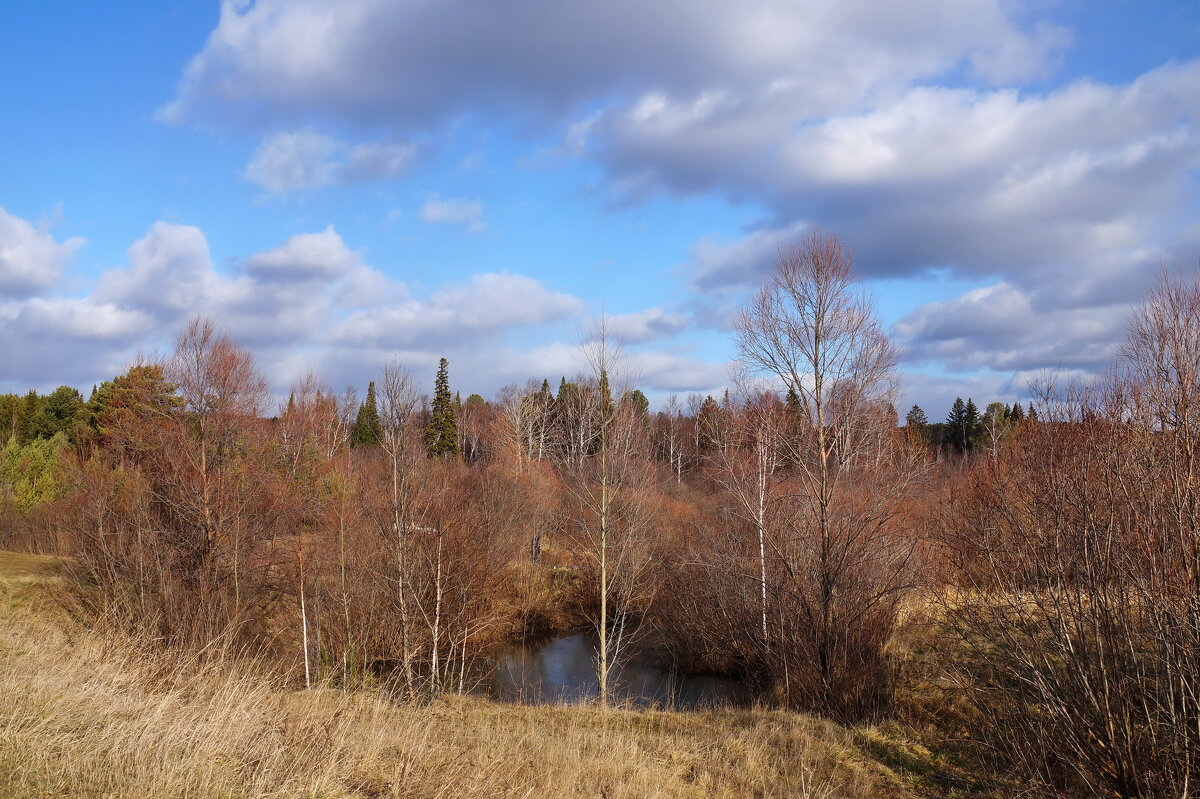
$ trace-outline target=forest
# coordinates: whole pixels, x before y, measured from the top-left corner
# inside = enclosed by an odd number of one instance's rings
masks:
[[[1,396],[0,549],[62,558],[61,603],[76,617],[194,663],[234,660],[280,674],[297,690],[380,694],[401,707],[472,691],[498,647],[575,630],[596,631],[597,709],[618,714],[608,683],[632,647],[652,650],[687,672],[736,675],[751,687],[760,708],[808,714],[846,726],[885,725],[972,777],[932,783],[926,795],[1028,795],[1142,797],[1193,796],[1200,781],[1200,282],[1165,273],[1129,320],[1127,334],[1107,373],[1091,381],[1030,385],[1029,399],[1013,404],[947,398],[945,421],[930,408],[898,413],[900,358],[842,242],[830,233],[811,233],[786,248],[732,323],[738,364],[721,396],[666,397],[653,409],[604,317],[580,338],[587,370],[577,375],[536,375],[489,398],[458,390],[445,358],[432,376],[393,361],[359,394],[308,375],[278,403],[248,350],[222,332],[218,319],[192,318],[164,357],[143,359],[84,394],[74,388]]]

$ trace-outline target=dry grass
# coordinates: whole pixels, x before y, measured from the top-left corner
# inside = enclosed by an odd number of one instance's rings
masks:
[[[861,753],[851,732],[808,717],[778,712],[740,711],[688,714],[504,705],[473,698],[452,698],[421,706],[396,706],[373,694],[295,690],[231,662],[177,662],[124,641],[64,626],[12,600],[36,588],[27,577],[42,567],[25,563],[19,585],[3,571],[10,560],[0,557],[0,774],[0,797],[26,797],[290,797],[876,797],[907,796],[894,774]]]

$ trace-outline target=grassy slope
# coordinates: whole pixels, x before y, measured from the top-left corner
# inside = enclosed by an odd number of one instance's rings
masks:
[[[395,706],[369,694],[348,695],[331,691],[298,692],[229,663],[176,663],[127,643],[71,627],[37,606],[57,570],[54,560],[0,552],[0,795],[7,797],[314,797],[907,797],[903,781],[863,750],[864,735],[798,714],[769,711],[732,711],[686,714],[504,705],[456,696],[421,706]]]

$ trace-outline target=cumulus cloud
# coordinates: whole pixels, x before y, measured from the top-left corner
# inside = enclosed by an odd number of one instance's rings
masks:
[[[0,336],[6,344],[0,348],[0,374],[6,375],[0,382],[9,390],[21,391],[38,384],[50,387],[74,380],[81,389],[85,383],[111,376],[130,358],[131,348],[137,346],[145,335],[154,329],[153,319],[145,313],[125,309],[90,298],[60,298],[34,297],[21,302],[0,302]]]
[[[548,4],[529,0],[482,6],[461,0],[430,4],[348,0],[334,10],[319,0],[260,0],[252,4],[227,0],[204,48],[187,65],[176,98],[159,112],[163,119],[254,117],[305,119],[317,113],[332,113],[364,121],[420,126],[479,108],[558,111],[610,93],[655,88],[678,96],[724,88],[807,86],[805,108],[830,110],[854,105],[863,94],[964,66],[985,80],[1007,80],[1044,72],[1064,37],[1049,25],[1022,31],[1002,0],[922,0],[900,6],[857,0],[834,3],[781,0],[719,0],[699,6],[687,0],[662,0],[651,5],[627,0],[592,0]]]
[[[148,312],[165,321],[173,321],[192,311],[211,294],[217,282],[207,241],[203,233],[196,227],[159,221],[154,223],[145,236],[131,245],[127,252],[128,267],[107,271],[100,279],[96,296],[103,301]]]
[[[59,279],[65,266],[84,243],[84,239],[75,237],[62,242],[57,242],[49,232],[37,228],[27,221],[8,213],[4,208],[0,206],[0,296],[23,297],[38,293],[54,285]]]
[[[335,184],[390,177],[403,171],[413,159],[416,149],[410,145],[378,142],[352,145],[309,129],[267,135],[262,141],[244,170],[243,177],[273,195],[281,196],[296,192],[318,189]]]
[[[281,246],[253,255],[245,260],[245,270],[259,279],[288,281],[329,280],[335,279],[362,265],[360,256],[348,248],[331,224],[323,232],[293,235]]]
[[[436,195],[427,200],[420,209],[419,216],[422,221],[429,223],[447,223],[463,225],[468,232],[477,233],[486,229],[486,222],[483,217],[484,211],[482,203],[477,199],[469,199],[441,198]]]
[[[1030,296],[1010,284],[1002,283],[970,291],[952,300],[923,305],[896,323],[894,329],[905,345],[907,359],[912,362],[933,361],[957,370],[966,371],[984,368],[1005,372],[1029,371],[1045,367],[1091,370],[1102,367],[1112,359],[1115,345],[1123,332],[1129,309],[1128,305],[1098,308],[1036,309]]]
[[[681,268],[684,275],[696,286],[702,289],[744,288],[757,282],[768,272],[774,260],[781,250],[798,239],[807,227],[806,223],[796,223],[778,227],[753,230],[743,237],[732,241],[713,237],[703,237],[692,246],[689,261]]]
[[[643,343],[674,336],[688,329],[692,324],[691,318],[685,314],[667,311],[659,307],[653,307],[644,310],[625,314],[611,314],[606,316],[609,332],[619,341],[629,344]]]
[[[552,166],[569,157],[598,164],[605,192],[616,202],[634,202],[663,193],[675,196],[714,195],[763,211],[762,221],[739,240],[700,237],[680,270],[697,310],[718,325],[730,297],[758,281],[779,248],[814,223],[839,233],[856,253],[859,271],[868,277],[919,279],[932,268],[987,285],[955,300],[921,307],[895,325],[914,360],[957,370],[1022,370],[1045,367],[1095,368],[1119,336],[1124,312],[1158,267],[1196,262],[1200,240],[1194,226],[1195,174],[1200,165],[1200,60],[1175,62],[1119,84],[1080,80],[1046,89],[1028,84],[1053,73],[1071,36],[1041,19],[1039,6],[998,0],[926,0],[905,4],[776,0],[663,1],[651,4],[617,0],[548,4],[527,0],[477,7],[460,0],[431,4],[346,0],[334,14],[321,0],[227,1],[205,46],[188,65],[162,119],[257,125],[299,132],[266,138],[246,175],[276,195],[402,169],[403,154],[371,151],[312,132],[319,125],[388,130],[398,140],[464,118],[519,120],[545,147],[527,163]],[[434,198],[421,209],[421,219],[483,229],[478,200]],[[656,335],[648,316],[629,322],[632,337]]]
[[[252,348],[278,392],[315,366],[335,385],[364,382],[393,357],[430,376],[441,355],[450,355],[464,387],[490,395],[507,382],[522,382],[531,375],[571,375],[587,368],[573,332],[585,310],[581,300],[527,276],[502,273],[477,274],[464,282],[448,283],[426,297],[414,297],[403,283],[374,269],[329,226],[319,232],[297,234],[279,244],[216,269],[205,234],[197,227],[158,221],[127,249],[127,264],[102,272],[89,295],[57,297],[53,284],[38,296],[0,295],[0,390],[48,389],[64,381],[82,388],[120,372],[138,352],[166,351],[174,334],[191,314],[205,313],[239,342]],[[687,355],[634,352],[629,355],[647,390],[690,390],[718,383],[725,367]],[[687,318],[656,308],[615,317],[630,340],[649,340],[683,328]],[[12,226],[55,255],[78,244],[58,244],[15,217]],[[550,343],[532,347],[515,346],[508,333],[541,327]]]
[[[715,190],[733,197],[756,197],[787,225],[813,219],[844,234],[858,251],[860,264],[869,274],[911,274],[934,265],[980,274],[1066,261],[1143,241],[1175,222],[1189,186],[1186,175],[1200,164],[1200,61],[1157,69],[1124,86],[1081,82],[1042,95],[1003,90],[914,87],[862,112],[815,118],[796,113],[786,97],[760,103],[739,97],[645,103],[599,122],[605,144],[600,156],[616,181],[631,179],[671,191]]]
[[[383,307],[355,312],[335,328],[331,337],[336,343],[399,348],[433,344],[450,344],[463,341],[482,341],[481,337],[519,326],[538,325],[572,318],[580,313],[583,306],[578,298],[552,290],[532,278],[512,274],[489,273],[473,276],[468,283],[444,287],[425,300],[412,300]]]

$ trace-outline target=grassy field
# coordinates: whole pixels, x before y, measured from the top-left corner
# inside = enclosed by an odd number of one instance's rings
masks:
[[[0,795],[7,797],[192,797],[605,797],[908,797],[912,783],[867,754],[881,745],[875,732],[849,730],[802,715],[773,711],[727,711],[689,714],[505,705],[474,698],[455,697],[401,707],[369,692],[299,691],[230,662],[185,662],[73,626],[38,601],[58,570],[54,560],[0,552]]]

